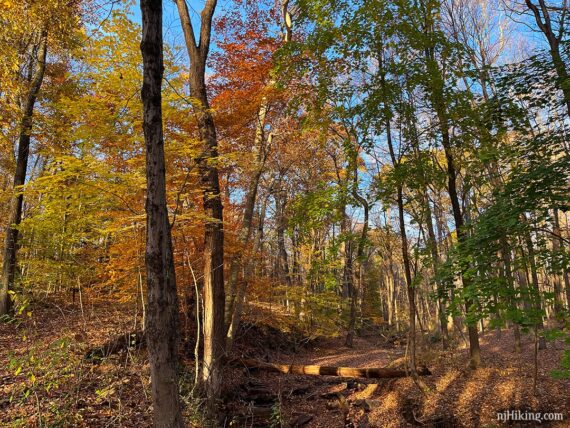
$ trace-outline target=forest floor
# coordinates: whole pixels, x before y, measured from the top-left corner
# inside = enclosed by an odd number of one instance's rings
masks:
[[[429,367],[433,375],[422,378],[433,391],[425,397],[410,378],[385,380],[363,379],[341,379],[336,377],[292,375],[246,369],[238,366],[227,369],[224,395],[228,426],[368,427],[468,427],[501,426],[496,414],[508,410],[547,413],[561,413],[566,421],[552,423],[544,421],[540,426],[570,426],[570,381],[553,379],[549,373],[559,366],[563,344],[549,341],[547,350],[539,351],[537,394],[533,394],[534,342],[531,336],[523,336],[523,353],[515,354],[511,331],[482,333],[481,340],[483,367],[475,372],[467,368],[468,349],[441,351],[438,343],[419,349],[419,362]],[[51,301],[33,306],[10,323],[0,323],[0,427],[145,427],[150,426],[149,370],[145,351],[136,349],[115,353],[96,362],[85,359],[86,352],[122,334],[140,329],[140,312],[128,304],[104,301],[85,305],[82,312],[78,304],[60,305]],[[403,367],[406,346],[392,343],[377,335],[357,339],[353,348],[344,347],[342,338],[321,338],[306,344],[290,333],[283,333],[275,328],[276,316],[267,316],[272,325],[260,324],[261,316],[256,316],[257,324],[245,322],[242,336],[236,345],[235,356],[245,355],[278,363],[362,367]],[[201,418],[191,411],[195,402],[190,398],[194,368],[191,356],[185,354],[183,360],[182,399],[186,406],[186,419],[191,423]],[[538,426],[538,423],[516,424],[509,426]]]
[[[468,349],[444,352],[423,350],[419,352],[419,360],[430,368],[433,375],[421,378],[433,391],[425,397],[410,378],[386,380],[364,379],[349,381],[323,376],[313,377],[272,373],[260,373],[255,376],[282,397],[284,420],[296,421],[300,414],[312,415],[307,427],[403,427],[408,426],[441,427],[478,427],[501,426],[497,414],[509,410],[545,413],[561,413],[567,422],[553,423],[543,422],[540,426],[570,426],[570,380],[554,380],[549,373],[560,363],[561,351],[551,341],[547,350],[539,351],[539,361],[537,395],[533,395],[534,343],[528,336],[524,342],[522,355],[513,352],[514,343],[509,332],[483,334],[480,340],[484,366],[475,372],[467,367]],[[310,364],[336,366],[367,367],[403,366],[405,350],[400,347],[391,347],[373,340],[358,339],[352,349],[343,346],[343,339],[325,340],[313,349],[299,353],[294,357],[283,355],[280,362],[295,364]],[[539,426],[535,422],[519,426]],[[306,391],[301,396],[294,393],[299,390]]]

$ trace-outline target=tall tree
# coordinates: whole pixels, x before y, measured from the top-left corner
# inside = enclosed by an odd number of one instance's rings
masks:
[[[437,4],[427,1],[422,6],[423,15],[419,18],[423,23],[423,34],[426,40],[424,48],[425,64],[428,78],[426,85],[427,95],[437,118],[439,130],[441,135],[441,144],[445,153],[447,178],[447,189],[450,200],[455,227],[459,244],[464,243],[467,237],[465,229],[465,214],[461,208],[458,187],[458,173],[457,160],[453,145],[451,131],[452,123],[448,106],[450,102],[446,93],[445,75],[436,55],[438,49],[442,43],[438,36],[440,23],[436,20],[440,13]],[[470,364],[472,368],[477,368],[480,364],[480,350],[477,326],[469,322],[468,330],[470,349]],[[466,312],[473,311],[475,303],[469,297],[465,299]],[[468,288],[468,278],[462,274],[463,288]]]
[[[142,20],[142,34],[141,49],[143,60],[143,82],[141,94],[144,107],[143,125],[146,148],[147,197],[146,202],[147,222],[146,257],[148,300],[146,327],[151,374],[154,426],[163,428],[184,427],[181,413],[178,390],[177,358],[178,350],[178,303],[171,235],[166,199],[166,189],[164,143],[162,119],[161,92],[163,73],[162,0],[141,0]]]
[[[205,214],[207,218],[205,227],[204,266],[203,274],[204,280],[204,344],[202,378],[210,404],[214,404],[221,390],[221,359],[225,351],[225,328],[224,317],[225,301],[224,278],[224,253],[223,208],[221,197],[218,167],[218,145],[214,120],[210,107],[205,79],[206,63],[209,51],[213,16],[217,4],[217,0],[207,0],[201,14],[201,25],[197,42],[187,4],[185,0],[176,0],[177,6],[190,62],[189,85],[198,124],[199,137],[203,144],[203,151],[198,159],[203,190],[203,202]]]
[[[18,228],[22,220],[23,196],[20,188],[25,184],[29,157],[34,108],[45,75],[48,37],[47,29],[43,28],[37,36],[37,40],[32,46],[32,57],[28,65],[29,90],[25,98],[23,111],[20,123],[16,163],[13,186],[17,193],[12,202],[10,213],[10,222],[6,233],[3,262],[2,279],[2,285],[0,289],[0,316],[9,313],[11,306],[10,292],[13,286],[16,272],[18,236]]]

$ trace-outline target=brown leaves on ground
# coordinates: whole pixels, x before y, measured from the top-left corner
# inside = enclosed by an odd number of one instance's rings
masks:
[[[112,356],[96,365],[82,359],[87,349],[100,345],[115,336],[140,327],[140,313],[135,317],[135,308],[113,302],[101,302],[85,305],[82,312],[79,305],[56,304],[51,302],[32,307],[30,316],[19,317],[11,323],[0,323],[0,426],[15,427],[55,426],[74,427],[101,427],[108,426],[139,427],[150,426],[149,372],[145,353],[127,353]],[[133,326],[137,318],[138,327]]]
[[[515,354],[511,331],[485,333],[481,338],[483,367],[476,371],[467,368],[468,349],[442,352],[438,343],[420,347],[419,358],[434,374],[423,379],[433,391],[425,397],[410,378],[386,380],[364,379],[343,379],[325,376],[313,377],[249,371],[243,368],[228,368],[225,373],[225,408],[229,420],[242,421],[232,426],[300,425],[307,427],[402,427],[406,426],[451,427],[498,426],[497,413],[509,409],[562,413],[566,419],[570,418],[570,380],[554,380],[549,373],[558,366],[564,344],[550,342],[547,350],[539,351],[539,377],[537,396],[533,396],[533,342],[530,336],[523,338],[523,353]],[[31,317],[25,314],[12,323],[0,323],[0,426],[15,427],[54,426],[93,427],[144,427],[152,425],[148,367],[145,351],[126,351],[106,358],[98,365],[83,359],[87,349],[98,346],[119,335],[140,328],[140,316],[133,307],[115,302],[86,303],[82,312],[78,305],[57,305],[49,303],[32,309]],[[244,322],[243,340],[236,347],[237,351],[278,363],[365,367],[402,367],[406,348],[392,345],[381,338],[357,339],[353,349],[344,348],[342,338],[317,340],[311,347],[303,348],[295,335],[288,343],[283,332],[272,326],[257,325],[251,322]],[[187,421],[199,420],[190,405],[185,410]],[[255,410],[250,399],[262,402],[269,408]],[[249,417],[257,411],[268,419],[264,421]],[[281,352],[271,349],[276,343],[283,344]],[[568,426],[564,422],[554,425],[544,423],[540,426]],[[188,361],[184,363],[190,371],[193,363]],[[250,344],[252,336],[261,339]],[[247,415],[241,419],[235,415]]]
[[[468,350],[446,351],[427,349],[420,351],[419,362],[425,361],[434,374],[423,379],[433,391],[425,397],[410,378],[387,380],[344,380],[332,377],[313,377],[265,373],[251,374],[271,386],[274,393],[282,396],[282,411],[285,420],[291,420],[293,412],[303,412],[315,415],[306,427],[395,427],[416,426],[439,427],[467,427],[498,426],[497,413],[507,410],[562,413],[565,419],[570,419],[570,380],[554,380],[549,373],[560,364],[561,344],[550,343],[547,350],[539,351],[539,378],[537,396],[533,396],[533,354],[534,344],[531,337],[525,337],[521,355],[514,352],[514,342],[509,331],[485,333],[480,339],[484,366],[475,372],[467,368]],[[405,349],[390,347],[362,339],[357,340],[353,349],[342,346],[343,339],[323,341],[311,350],[293,356],[284,354],[279,362],[291,364],[308,364],[363,367],[379,367],[403,364]],[[307,394],[295,395],[287,392],[308,386]],[[544,421],[541,426],[569,426],[566,421],[550,425]]]

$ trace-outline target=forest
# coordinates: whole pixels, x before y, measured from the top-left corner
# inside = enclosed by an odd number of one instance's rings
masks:
[[[569,426],[570,414],[570,23],[568,0],[63,0],[0,0],[0,348],[0,425],[4,427],[422,427]]]

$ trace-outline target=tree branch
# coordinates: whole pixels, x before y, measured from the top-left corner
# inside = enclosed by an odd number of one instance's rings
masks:
[[[217,4],[217,0],[207,0],[204,8],[201,13],[201,20],[200,39],[198,47],[199,49],[202,61],[205,61],[209,50],[211,34],[212,19]]]
[[[176,0],[176,3],[185,40],[188,54],[191,61],[198,59],[199,53],[198,46],[197,46],[192,23],[190,17],[188,7],[185,0]]]

